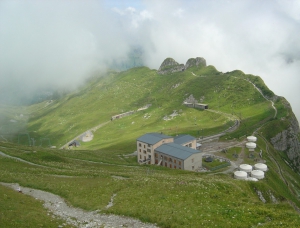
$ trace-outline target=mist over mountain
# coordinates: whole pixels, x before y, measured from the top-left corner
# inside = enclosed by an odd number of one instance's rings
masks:
[[[0,102],[20,103],[23,99],[30,100],[32,95],[41,89],[46,91],[54,89],[65,88],[72,89],[77,87],[88,77],[95,72],[103,71],[111,67],[115,67],[121,70],[134,66],[144,65],[157,69],[164,59],[171,56],[179,62],[183,62],[191,56],[203,56],[207,61],[208,65],[213,64],[219,70],[225,72],[239,69],[245,72],[261,76],[270,89],[274,91],[277,95],[286,97],[291,104],[296,115],[300,120],[300,109],[298,100],[300,80],[298,76],[300,69],[300,43],[298,38],[300,34],[299,1],[203,1],[129,1],[125,3],[120,1],[13,1],[1,0],[0,8]],[[142,51],[137,59],[132,57],[132,52],[136,46]]]

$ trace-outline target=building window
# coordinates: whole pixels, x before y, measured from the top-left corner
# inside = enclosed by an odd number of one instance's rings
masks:
[[[172,160],[173,159],[169,158],[169,162],[172,162]]]
[[[144,147],[145,148],[146,148],[145,144]]]
[[[194,170],[194,166],[192,166],[192,170]]]
[[[139,149],[139,152],[141,152],[141,149]]]
[[[149,145],[148,143],[148,147],[151,147],[150,143]]]
[[[155,158],[158,158],[158,154],[156,152],[155,154]]]
[[[146,156],[144,156],[144,160],[146,160]]]
[[[192,163],[194,163],[194,158],[192,158]]]
[[[143,151],[146,155],[146,150],[144,150]]]
[[[139,143],[139,147],[141,147],[141,143]]]
[[[174,159],[174,163],[176,164],[176,159]]]
[[[170,164],[169,167],[172,168],[172,164]]]
[[[151,152],[151,149],[147,149],[147,152]]]
[[[181,161],[178,162],[179,166],[181,166]]]

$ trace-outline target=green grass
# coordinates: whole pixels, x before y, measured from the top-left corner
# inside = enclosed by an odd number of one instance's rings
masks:
[[[30,106],[31,113],[27,128],[30,137],[35,139],[37,144],[41,144],[43,138],[49,139],[51,144],[59,147],[63,145],[69,140],[90,128],[110,120],[110,116],[124,112],[137,109],[147,104],[153,104],[149,109],[109,124],[97,131],[93,142],[85,144],[83,148],[90,149],[115,148],[115,136],[117,133],[121,144],[132,142],[140,135],[150,131],[155,132],[163,132],[170,135],[181,134],[190,134],[198,137],[200,132],[207,136],[226,129],[231,119],[222,114],[212,113],[186,108],[182,103],[191,93],[200,102],[209,104],[209,108],[237,116],[243,120],[240,130],[230,137],[238,137],[247,133],[253,124],[262,121],[271,115],[272,110],[269,103],[257,92],[249,82],[243,80],[244,76],[237,77],[236,72],[221,75],[213,66],[198,68],[189,68],[187,71],[164,75],[159,75],[153,70],[143,67],[134,68],[120,73],[110,72],[101,76],[95,76],[91,79],[77,91],[53,102]],[[164,121],[163,117],[172,114],[175,109],[180,115],[169,121]],[[143,115],[151,115],[146,120]],[[18,142],[15,137],[14,142]]]
[[[212,135],[223,131],[233,124],[233,117],[238,118],[241,122],[239,129],[222,137],[221,141],[236,138],[242,139],[261,126],[260,132],[268,139],[288,126],[289,117],[293,115],[284,99],[278,99],[275,104],[278,109],[278,117],[273,120],[274,112],[270,103],[261,96],[245,78],[251,80],[268,96],[273,95],[260,78],[237,71],[224,73],[219,72],[212,66],[198,68],[192,67],[185,71],[172,74],[160,75],[146,67],[135,68],[119,73],[111,71],[104,75],[97,75],[90,79],[78,90],[51,102],[45,102],[27,107],[1,108],[4,117],[0,120],[1,125],[6,123],[18,113],[24,113],[26,119],[21,126],[9,126],[16,134],[7,141],[17,143],[19,133],[29,132],[30,137],[36,140],[36,146],[28,147],[26,135],[19,140],[22,145],[7,143],[0,143],[0,151],[39,165],[35,166],[0,156],[0,181],[13,183],[54,193],[64,197],[70,205],[89,210],[100,210],[105,213],[110,213],[135,217],[145,222],[155,223],[162,227],[256,227],[259,223],[266,227],[296,227],[300,222],[299,216],[288,202],[293,202],[300,208],[299,198],[300,190],[299,177],[290,166],[286,154],[275,151],[270,144],[259,138],[254,158],[249,156],[249,151],[244,151],[244,162],[253,165],[259,156],[258,151],[263,149],[263,157],[269,168],[265,179],[256,183],[236,180],[232,179],[232,174],[218,174],[196,173],[156,166],[139,166],[135,157],[124,156],[136,150],[136,138],[148,132],[162,132],[167,135],[188,134],[198,137]],[[110,122],[95,132],[93,141],[82,143],[80,148],[69,150],[46,149],[48,140],[55,146],[60,147],[71,139],[90,128],[110,120],[112,115],[137,109],[149,103],[153,104],[149,109],[135,113],[130,116]],[[192,94],[198,100],[209,105],[209,109],[219,112],[202,111],[185,107],[182,102]],[[242,148],[229,148],[227,153],[222,155],[232,160],[235,152],[241,157]],[[0,215],[6,213],[8,217],[21,212],[15,207],[9,212],[4,212],[9,202],[5,202],[6,207],[0,209]],[[288,187],[280,178],[274,158],[284,171],[285,180],[290,183]],[[114,198],[114,206],[108,209],[105,208],[114,192],[118,195]],[[266,205],[259,200],[255,190],[261,191],[267,201]],[[175,109],[179,115],[168,121],[163,120],[164,116],[172,114]],[[270,192],[277,198],[278,204],[272,203]],[[38,219],[32,223],[38,224],[42,220]],[[20,221],[28,221],[22,215]],[[268,144],[270,153],[265,152]],[[119,180],[114,176],[126,177]],[[29,199],[31,205],[34,200]]]
[[[129,216],[140,219],[145,222],[157,223],[161,227],[196,227],[200,225],[207,227],[244,227],[251,227],[263,222],[267,227],[277,226],[281,223],[285,226],[293,227],[300,222],[299,216],[286,202],[285,198],[291,197],[282,182],[269,182],[276,179],[276,174],[272,170],[272,165],[266,175],[268,178],[258,183],[253,183],[235,180],[229,175],[216,174],[213,176],[205,174],[174,170],[156,166],[127,166],[125,161],[122,165],[113,164],[93,163],[87,161],[100,161],[102,155],[94,151],[61,151],[40,149],[35,152],[30,152],[30,147],[16,147],[10,144],[2,144],[1,150],[9,154],[23,158],[29,161],[44,165],[46,167],[39,167],[30,165],[7,158],[0,157],[0,181],[18,183],[23,186],[39,189],[57,194],[66,199],[69,204],[88,210],[99,210],[103,212]],[[256,194],[254,188],[261,189],[267,198],[267,193],[270,189],[279,201],[278,205],[272,203],[262,204]],[[114,206],[108,209],[104,209],[113,193],[117,194],[114,200]],[[113,176],[127,177],[125,179],[118,179]],[[18,213],[14,208],[13,213]]]
[[[38,201],[31,197],[4,186],[0,185],[0,194],[1,198],[0,209],[0,227],[29,227],[27,228],[36,227],[54,227],[56,228],[64,223],[64,221],[56,218],[52,218],[47,210],[43,207],[42,202]],[[72,227],[67,225],[63,227]]]

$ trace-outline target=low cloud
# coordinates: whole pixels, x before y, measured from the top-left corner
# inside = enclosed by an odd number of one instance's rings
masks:
[[[93,71],[103,69],[113,60],[126,58],[132,46],[140,46],[143,50],[144,63],[151,68],[158,69],[162,61],[167,57],[171,57],[181,63],[185,63],[188,58],[200,56],[206,58],[208,64],[214,65],[217,69],[224,72],[239,69],[247,73],[261,76],[270,89],[278,95],[286,97],[290,103],[299,121],[300,117],[299,92],[300,79],[298,75],[300,71],[300,42],[298,38],[300,34],[300,6],[299,1],[243,0],[195,1],[131,1],[126,5],[120,1],[12,1],[0,0],[0,77],[1,83],[0,90],[21,88],[25,86],[28,92],[37,87],[54,86],[76,86]]]

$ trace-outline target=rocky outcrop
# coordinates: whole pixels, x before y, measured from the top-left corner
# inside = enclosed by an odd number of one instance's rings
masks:
[[[185,69],[187,69],[194,66],[199,67],[205,67],[206,65],[206,60],[204,58],[200,57],[195,57],[197,58],[192,58],[188,59],[187,63],[186,61]]]
[[[291,109],[290,105],[286,100],[285,102],[285,106],[290,110],[289,114],[287,118],[289,122],[289,127],[276,135],[275,137],[271,138],[271,142],[275,149],[281,151],[285,151],[288,157],[291,162],[297,169],[300,173],[300,146],[298,138],[299,130],[299,124],[296,118]]]
[[[184,70],[194,66],[199,67],[205,67],[206,65],[206,61],[204,58],[200,57],[195,57],[197,58],[191,58],[187,61],[186,65],[177,63],[174,59],[170,58],[165,59],[158,70],[158,73],[161,74],[165,74],[177,72],[184,71]]]
[[[184,71],[185,67],[184,68],[184,64],[180,64],[175,61],[175,60],[171,58],[166,58],[168,59],[165,59],[158,70],[159,75],[160,74],[164,74],[177,72]]]

